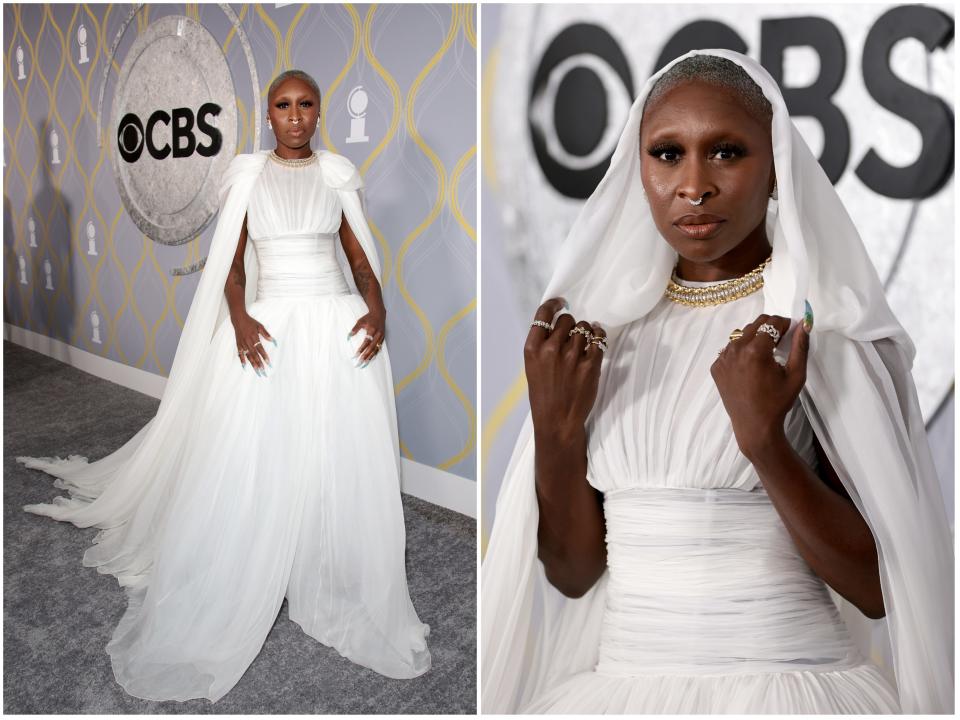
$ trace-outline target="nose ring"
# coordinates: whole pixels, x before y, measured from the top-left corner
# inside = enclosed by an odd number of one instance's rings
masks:
[[[297,124],[300,122],[300,119],[296,118],[292,118],[290,123]]]
[[[706,193],[703,195],[697,200],[696,201],[688,199],[689,203],[694,206],[698,206],[702,204],[705,198],[706,194]]]

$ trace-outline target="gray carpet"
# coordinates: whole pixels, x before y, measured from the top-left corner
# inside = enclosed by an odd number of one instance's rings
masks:
[[[311,638],[288,619],[286,601],[260,653],[238,683],[221,701],[149,702],[128,696],[115,681],[105,647],[125,607],[125,595],[113,577],[82,566],[81,557],[97,532],[22,512],[24,503],[47,502],[60,493],[49,476],[16,463],[13,457],[82,454],[94,461],[117,448],[155,414],[159,401],[97,378],[35,352],[4,341],[4,713],[195,713],[199,714],[374,713],[421,714],[476,713],[476,537],[474,520],[409,496],[403,496],[407,535],[407,572],[411,595],[420,618],[431,626],[432,670],[414,680],[392,680],[356,665]]]

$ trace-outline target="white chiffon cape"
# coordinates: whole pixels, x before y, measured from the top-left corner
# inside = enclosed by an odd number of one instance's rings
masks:
[[[763,312],[799,320],[807,298],[815,314],[806,383],[800,399],[816,436],[877,541],[886,619],[870,622],[851,605],[835,598],[852,634],[866,646],[871,622],[883,622],[888,632],[900,705],[904,713],[951,713],[953,709],[953,556],[951,535],[910,371],[915,347],[890,310],[873,263],[833,187],[794,126],[775,81],[756,61],[728,50],[696,50],[670,63],[649,79],[634,104],[606,174],[584,206],[558,254],[555,271],[543,297],[565,296],[575,317],[603,323],[613,344],[621,327],[645,315],[662,296],[677,258],[655,227],[640,181],[639,131],[644,99],[661,73],[684,57],[699,54],[719,55],[742,66],[773,105],[772,134],[778,198],[767,216],[773,259],[764,271]],[[534,447],[529,416],[519,437],[500,490],[494,526],[482,569],[482,713],[513,713],[566,678],[596,666],[607,574],[582,599],[565,598],[548,583],[537,555],[538,508],[534,489]],[[867,658],[871,647],[860,647]]]
[[[84,555],[84,564],[115,577],[128,591],[128,609],[108,646],[118,680],[131,694],[150,699],[220,698],[234,685],[257,653],[287,591],[291,616],[306,632],[356,662],[394,679],[415,677],[431,667],[424,637],[429,629],[417,619],[406,588],[396,415],[386,350],[371,370],[357,370],[340,356],[349,354],[345,333],[366,307],[360,297],[348,293],[259,300],[265,315],[315,324],[289,339],[282,338],[273,362],[284,374],[262,385],[238,365],[223,291],[253,187],[268,160],[268,151],[235,156],[222,179],[219,220],[156,415],[116,452],[90,464],[85,457],[16,459],[57,477],[56,485],[70,494],[24,510],[100,531]],[[310,174],[310,188],[322,186],[333,227],[339,226],[341,209],[378,278],[381,268],[359,195],[362,182],[357,169],[343,156],[320,151],[317,162],[301,172]],[[300,411],[306,436],[231,437],[237,423],[218,433],[216,423],[186,437],[197,416],[238,406],[222,399],[232,394],[223,381],[227,370],[237,374],[235,395],[253,399],[250,409],[274,407],[286,416],[254,428],[289,431],[283,424]],[[263,441],[281,454],[294,449],[290,468],[278,461],[257,479],[228,467],[233,483],[221,483],[211,467],[270,465],[257,445]],[[209,536],[208,519],[218,502],[225,521],[216,539],[242,543],[263,540],[262,552],[245,554],[241,568],[236,553],[221,553]],[[246,304],[257,308],[257,243],[252,238],[245,248]],[[200,621],[204,631],[190,636],[195,648],[163,631],[156,605],[165,601],[163,621],[181,632]],[[259,250],[272,260],[274,276],[289,250],[277,239],[263,238]],[[222,589],[243,585],[236,578],[257,584],[224,611]],[[284,405],[298,383],[324,396],[313,400]],[[317,256],[302,248],[306,276],[317,270]],[[323,341],[323,352],[304,350],[300,337]],[[230,449],[224,461],[211,446],[222,442]],[[326,233],[325,247],[334,250],[335,233]],[[340,438],[327,429],[333,424],[351,437]],[[353,443],[365,430],[375,434],[364,443]],[[312,448],[334,437],[337,448]],[[337,423],[337,412],[356,416]],[[196,513],[189,503],[195,498],[202,500]],[[296,580],[283,579],[283,566]],[[222,585],[211,589],[214,574]],[[262,523],[244,529],[242,522]]]
[[[115,452],[90,464],[85,457],[73,455],[68,458],[23,458],[26,465],[57,476],[56,486],[70,491],[70,497],[56,497],[52,504],[29,508],[55,519],[70,522],[79,527],[97,527],[107,531],[99,534],[89,552],[112,557],[109,563],[90,563],[87,556],[84,564],[95,564],[100,572],[115,575],[122,586],[138,586],[147,575],[152,558],[151,540],[155,528],[162,525],[170,495],[168,483],[175,475],[171,466],[178,457],[183,435],[198,390],[208,346],[218,326],[230,317],[223,289],[232,262],[251,191],[271,151],[235,155],[221,180],[219,216],[205,265],[183,328],[157,414]],[[326,183],[336,189],[347,221],[358,239],[374,272],[380,276],[380,264],[373,238],[363,214],[360,192],[364,182],[355,167],[344,157],[321,150],[319,159]],[[247,306],[255,300],[258,283],[258,266],[253,242],[247,242],[244,255]],[[153,517],[150,522],[128,522],[139,512],[149,512]]]

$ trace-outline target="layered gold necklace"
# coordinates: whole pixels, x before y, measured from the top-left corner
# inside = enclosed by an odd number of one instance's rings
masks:
[[[665,296],[673,302],[687,306],[704,307],[717,305],[733,301],[747,296],[759,290],[764,286],[762,272],[770,261],[772,256],[768,256],[759,266],[742,276],[714,284],[702,287],[690,287],[679,284],[675,267],[665,292]]]
[[[283,158],[274,151],[271,151],[269,155],[271,159],[282,165],[293,167],[300,167],[310,164],[316,160],[317,156],[315,152],[306,158],[291,159]]]

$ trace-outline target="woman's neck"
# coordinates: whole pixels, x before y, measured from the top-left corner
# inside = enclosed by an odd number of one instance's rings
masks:
[[[299,148],[292,148],[279,144],[276,147],[273,152],[282,159],[292,160],[309,158],[313,153],[309,143]]]
[[[767,239],[765,226],[761,224],[758,228],[731,250],[715,260],[705,262],[693,261],[682,256],[678,258],[676,274],[679,279],[700,282],[710,282],[730,279],[742,276],[758,267],[771,254],[771,246]]]

